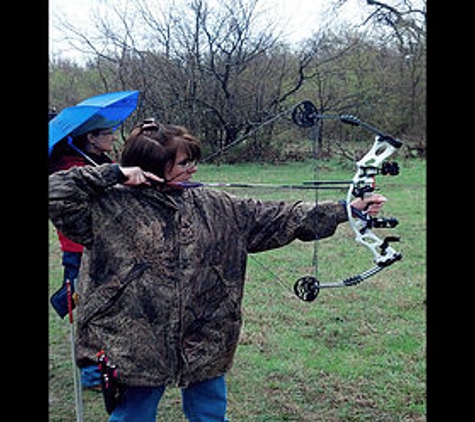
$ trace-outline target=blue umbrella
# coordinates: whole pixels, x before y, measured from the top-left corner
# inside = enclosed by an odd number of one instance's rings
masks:
[[[64,109],[55,117],[49,121],[49,154],[55,144],[65,137],[70,136],[74,137],[96,128],[114,128],[120,125],[137,107],[139,91],[119,91],[98,95],[87,99],[75,105]]]

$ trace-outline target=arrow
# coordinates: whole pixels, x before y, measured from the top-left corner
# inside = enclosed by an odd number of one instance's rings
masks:
[[[185,188],[210,187],[244,188],[279,189],[311,190],[320,189],[342,189],[347,188],[351,181],[314,181],[310,182],[305,182],[301,185],[283,184],[250,183],[217,182],[168,182],[167,185],[172,187]]]

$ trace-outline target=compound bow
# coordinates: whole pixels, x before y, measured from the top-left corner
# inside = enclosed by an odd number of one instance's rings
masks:
[[[379,218],[370,216],[366,213],[355,209],[349,204],[353,197],[362,198],[373,193],[375,189],[375,176],[379,174],[384,175],[399,175],[399,165],[395,162],[384,161],[402,146],[401,141],[382,132],[376,128],[350,115],[327,115],[319,114],[317,109],[313,103],[307,100],[298,104],[294,109],[292,115],[293,122],[301,128],[316,127],[321,119],[334,119],[353,126],[360,126],[375,134],[375,140],[372,147],[356,164],[356,172],[349,186],[346,199],[342,204],[346,207],[350,226],[355,234],[355,240],[366,247],[372,252],[374,259],[374,266],[367,270],[339,281],[330,283],[320,283],[316,276],[305,276],[298,279],[294,285],[294,292],[300,299],[310,302],[316,299],[321,289],[342,287],[355,285],[372,276],[396,262],[402,259],[402,255],[390,246],[390,243],[400,241],[398,236],[388,236],[383,239],[379,238],[371,229],[376,228],[395,228],[399,222],[394,218]],[[315,146],[318,141],[315,133]]]

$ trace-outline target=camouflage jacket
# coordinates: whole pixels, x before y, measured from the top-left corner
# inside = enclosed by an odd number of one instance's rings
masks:
[[[121,184],[123,177],[117,164],[106,164],[96,167],[77,167],[50,175],[50,218],[56,228],[73,240],[85,246],[78,284],[79,301],[77,309],[76,350],[79,367],[91,364],[99,350],[104,349],[113,364],[117,365],[120,379],[125,385],[138,386],[174,385],[181,387],[224,374],[231,366],[238,342],[241,325],[241,306],[245,276],[247,254],[281,247],[296,239],[308,241],[331,236],[339,223],[348,220],[344,209],[339,203],[323,202],[316,209],[314,204],[299,202],[286,203],[240,198],[219,190],[200,188],[165,192],[146,186],[131,187]]]

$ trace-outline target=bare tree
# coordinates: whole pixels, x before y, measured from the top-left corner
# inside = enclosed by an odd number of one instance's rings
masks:
[[[60,75],[65,69],[75,77],[68,82],[81,85],[78,100],[99,92],[126,89],[141,90],[140,103],[134,119],[153,116],[163,121],[186,125],[204,141],[205,157],[219,157],[224,150],[228,159],[236,159],[238,155],[229,151],[239,144],[240,159],[266,159],[279,153],[272,143],[276,133],[294,131],[296,137],[301,136],[289,121],[290,110],[297,102],[307,98],[315,100],[322,111],[371,113],[381,105],[382,96],[386,101],[378,115],[399,131],[422,136],[420,121],[424,122],[425,58],[425,29],[420,20],[412,17],[422,14],[410,8],[400,9],[377,2],[369,2],[370,13],[364,24],[385,27],[390,41],[383,44],[359,31],[348,31],[337,34],[327,30],[317,32],[297,49],[292,48],[280,39],[277,23],[264,14],[261,0],[226,0],[218,4],[207,0],[192,0],[186,4],[166,1],[131,0],[120,5],[114,3],[104,10],[99,7],[91,20],[90,30],[81,30],[65,19],[62,24],[65,35],[76,48],[89,52],[92,58],[82,69],[53,64],[56,90],[66,86]],[[77,85],[67,88],[71,94]]]

